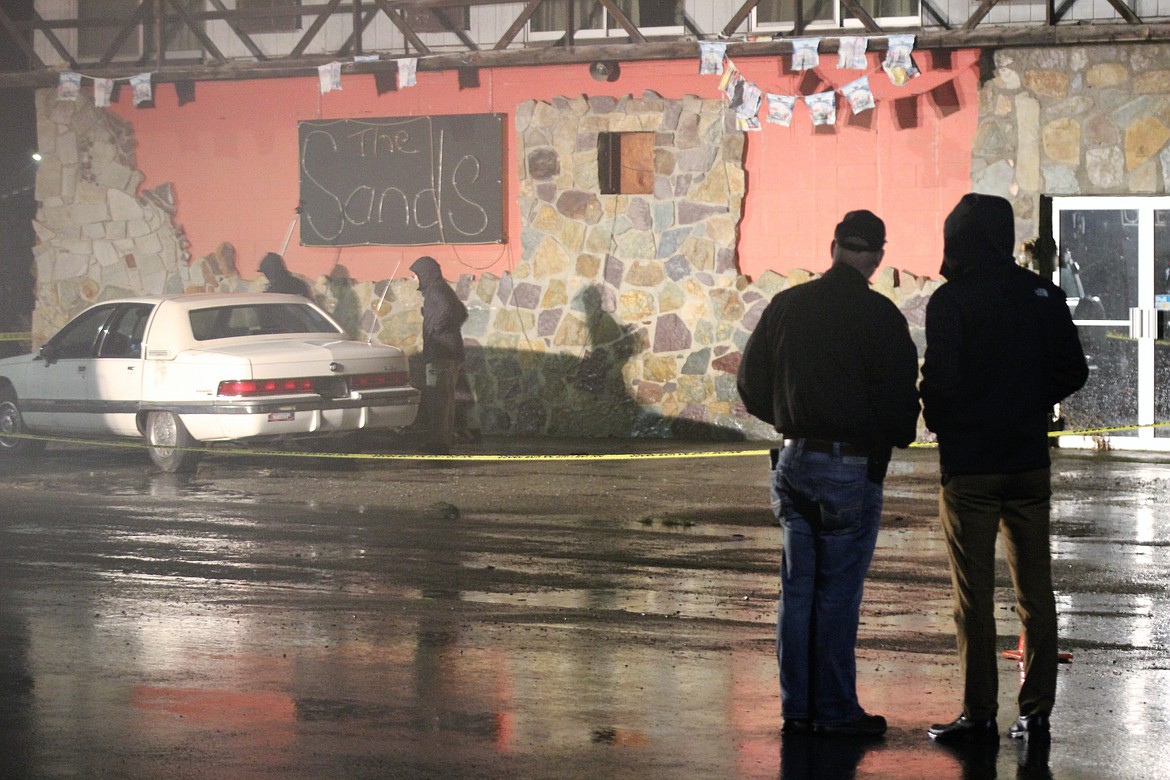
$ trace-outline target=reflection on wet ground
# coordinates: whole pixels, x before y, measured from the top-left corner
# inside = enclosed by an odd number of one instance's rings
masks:
[[[189,477],[151,474],[138,454],[55,447],[37,464],[0,463],[6,485],[0,535],[0,777],[197,777],[201,778],[472,777],[1093,778],[1163,778],[1170,770],[1163,748],[1170,733],[1167,603],[1170,465],[1151,458],[1061,452],[1055,472],[1054,542],[1063,649],[1075,657],[1062,671],[1052,747],[1003,740],[996,751],[954,752],[928,742],[925,726],[955,717],[959,700],[945,552],[936,527],[936,460],[929,449],[901,453],[890,472],[883,532],[867,589],[859,646],[861,700],[891,722],[887,738],[873,742],[781,737],[773,640],[779,535],[768,509],[765,457],[653,461],[357,462],[338,468],[249,456],[211,456]],[[1017,630],[1005,567],[998,588],[1001,643],[1014,648]],[[1000,727],[1013,719],[1018,666],[1002,660]],[[572,453],[600,444],[561,444]]]

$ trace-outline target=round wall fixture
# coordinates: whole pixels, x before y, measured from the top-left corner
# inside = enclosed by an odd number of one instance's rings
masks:
[[[620,77],[620,66],[618,62],[610,62],[596,61],[590,64],[589,69],[591,77],[595,80],[605,82],[614,82]]]

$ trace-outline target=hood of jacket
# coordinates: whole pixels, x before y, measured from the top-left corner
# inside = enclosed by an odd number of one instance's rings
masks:
[[[1006,199],[992,195],[970,193],[963,196],[944,222],[944,257],[940,273],[949,281],[976,269],[1014,263],[1015,225],[1012,207]]]
[[[429,256],[421,256],[411,264],[410,269],[419,279],[419,289],[423,289],[441,280],[442,278],[441,268],[435,259]]]
[[[259,266],[259,271],[271,280],[275,276],[289,273],[280,254],[269,252],[262,259]]]

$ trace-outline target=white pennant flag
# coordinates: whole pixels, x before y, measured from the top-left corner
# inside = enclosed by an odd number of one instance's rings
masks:
[[[58,100],[65,101],[76,101],[80,90],[81,74],[70,71],[65,71],[60,73],[57,94]]]
[[[112,79],[98,78],[94,78],[94,105],[97,107],[108,107],[110,104],[110,99],[114,83]]]
[[[402,58],[397,60],[398,74],[398,87],[402,88],[416,85],[417,58]]]
[[[341,63],[336,61],[322,65],[318,67],[320,91],[321,95],[334,90],[342,90],[340,79],[341,67]]]
[[[131,77],[130,81],[133,92],[133,102],[135,106],[152,101],[152,92],[151,73],[143,73]]]

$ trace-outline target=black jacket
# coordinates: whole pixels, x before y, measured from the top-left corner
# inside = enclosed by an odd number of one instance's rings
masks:
[[[264,292],[295,294],[312,299],[310,289],[306,283],[289,272],[282,257],[275,253],[267,253],[259,265],[260,272],[269,280]]]
[[[432,258],[424,256],[416,260],[409,269],[419,278],[419,289],[423,296],[423,340],[422,359],[426,362],[445,360],[463,361],[464,356],[464,346],[461,329],[468,316],[467,310],[454,291],[443,278],[438,263]]]
[[[1003,252],[949,256],[943,272],[949,280],[933,293],[926,312],[927,345],[920,387],[927,427],[938,435],[941,469],[944,474],[1008,474],[1046,467],[1050,464],[1048,433],[1051,407],[1084,385],[1088,375],[1086,360],[1062,290],[1036,274],[1018,266]]]
[[[772,299],[744,348],[738,375],[738,390],[748,412],[775,427],[782,435],[847,442],[871,452],[875,457],[888,459],[891,447],[905,447],[916,438],[919,407],[916,386],[918,371],[917,352],[904,317],[891,300],[871,289],[862,273],[847,265],[835,264],[820,278],[780,292]]]

